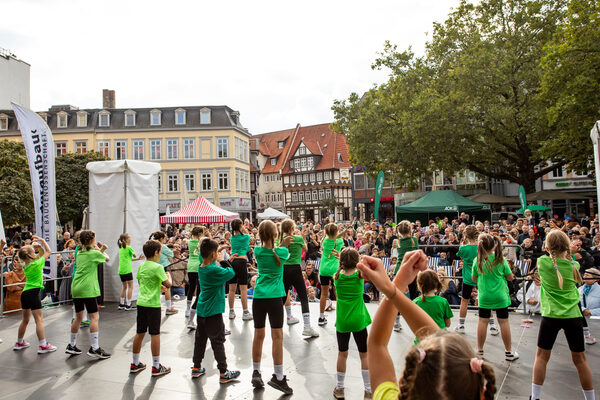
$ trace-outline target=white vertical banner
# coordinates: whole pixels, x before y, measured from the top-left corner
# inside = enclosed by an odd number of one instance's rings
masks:
[[[51,130],[42,118],[36,113],[12,102],[12,107],[15,113],[21,133],[29,165],[35,213],[35,234],[45,239],[54,253],[56,250],[56,218],[55,153]],[[50,262],[51,268],[50,277],[56,277],[56,257],[51,257]]]
[[[6,241],[6,238],[4,228],[1,211],[0,212],[0,240],[2,240]]]

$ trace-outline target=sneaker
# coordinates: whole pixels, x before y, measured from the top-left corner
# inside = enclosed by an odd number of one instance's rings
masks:
[[[231,331],[226,329],[225,328],[224,335],[226,335],[224,336],[231,335]]]
[[[479,350],[478,353],[477,357],[482,360],[484,359],[484,352],[483,350]]]
[[[126,307],[125,304],[119,304],[118,309],[119,310],[125,310]]]
[[[240,376],[240,371],[232,371],[228,370],[224,373],[220,373],[219,378],[219,382],[220,384],[224,384],[232,381],[236,379]]]
[[[49,343],[48,342],[45,346],[41,346],[41,344],[38,349],[38,354],[43,354],[53,352],[57,350],[57,347],[52,345]]]
[[[335,387],[333,391],[333,395],[335,399],[345,399],[344,388],[339,388]]]
[[[236,315],[234,310],[232,308],[229,313],[229,319],[232,320],[236,318]]]
[[[499,329],[495,326],[497,325],[491,325],[490,328],[490,334],[494,336],[497,336],[499,333]]]
[[[178,310],[173,307],[169,308],[167,308],[166,311],[166,315],[170,315],[177,314],[178,312]]]
[[[464,325],[460,325],[455,328],[455,332],[461,334],[465,334],[465,327]]]
[[[372,392],[368,391],[365,390],[364,395],[364,399],[370,399],[368,400],[372,399]]]
[[[402,324],[401,326],[400,322],[395,322],[394,325],[393,330],[397,332],[400,332],[402,329]]]
[[[273,374],[271,380],[267,383],[272,387],[283,392],[283,393],[288,395],[293,394],[293,390],[289,387],[287,383],[287,379],[285,375],[281,381],[278,380],[275,374]]]
[[[80,327],[89,327],[90,323],[90,321],[88,320],[84,320],[80,323]]]
[[[248,321],[253,320],[253,315],[249,312],[244,312],[242,318],[243,321]]]
[[[320,318],[318,320],[318,324],[319,326],[323,326],[327,324],[327,319],[324,317]]]
[[[26,348],[30,347],[30,344],[28,342],[24,341],[22,343],[16,342],[13,348],[13,350],[17,351],[26,349]]]
[[[192,367],[191,376],[193,378],[197,378],[205,374],[206,371],[205,368],[198,368]]]
[[[288,326],[290,326],[299,323],[299,319],[296,318],[292,316],[291,317],[287,317],[287,322]]]
[[[146,369],[146,365],[140,362],[139,361],[137,365],[132,363],[131,362],[130,369],[130,373],[133,374],[134,374]]]
[[[66,348],[65,353],[73,355],[78,355],[82,353],[82,350],[81,350],[75,346],[71,346],[69,343]]]
[[[195,325],[193,321],[188,321],[187,325],[187,329],[192,330],[196,330],[197,326]]]
[[[125,305],[125,309],[126,311],[130,311],[137,310],[137,306],[135,305]]]
[[[319,337],[319,333],[317,332],[312,328],[304,328],[303,332],[302,333],[303,336],[312,337]]]
[[[505,360],[510,361],[514,361],[518,359],[519,358],[519,354],[515,351],[513,352],[505,352]]]
[[[588,336],[584,336],[585,344],[590,345],[592,345],[596,343],[596,340],[590,335],[586,335]]]
[[[191,309],[187,309],[187,307],[185,313],[185,318],[188,319],[190,317]]]
[[[260,372],[258,370],[254,370],[252,376],[251,382],[253,387],[256,388],[260,388],[264,387],[264,383],[261,376]]]
[[[99,359],[107,359],[111,357],[112,356],[99,347],[99,348],[95,350],[91,347],[90,348],[87,353],[88,356],[93,357]]]
[[[160,363],[158,368],[152,367],[152,375],[153,377],[165,375],[170,373],[171,372],[171,368],[170,367],[166,367],[161,364]]]

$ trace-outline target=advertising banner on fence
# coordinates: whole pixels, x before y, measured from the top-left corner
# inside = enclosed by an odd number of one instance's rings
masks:
[[[2,240],[6,241],[6,238],[4,228],[1,211],[0,212],[0,240]]]
[[[56,211],[55,180],[55,154],[52,134],[48,126],[37,113],[12,103],[13,109],[18,122],[26,152],[29,166],[34,204],[35,214],[35,234],[45,239],[52,250],[56,252]],[[51,268],[50,275],[56,278],[56,257],[51,257]]]

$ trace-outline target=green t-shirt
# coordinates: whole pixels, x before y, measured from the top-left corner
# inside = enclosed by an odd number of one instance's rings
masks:
[[[359,274],[357,270],[351,275],[345,275],[341,272],[338,279],[334,281],[337,296],[336,321],[335,325],[337,332],[343,333],[350,332],[359,332],[366,328],[371,322],[371,318],[368,312],[363,299],[364,285],[364,279],[359,278]]]
[[[558,270],[563,278],[563,289],[559,289],[557,274],[553,264],[552,258],[548,256],[542,256],[537,260],[537,265],[541,281],[540,297],[541,311],[541,315],[544,317],[560,319],[579,318],[582,316],[578,306],[580,298],[573,272],[574,267],[579,269],[579,263],[557,258]]]
[[[458,257],[462,258],[463,262],[462,275],[463,279],[463,283],[471,286],[475,286],[475,284],[472,280],[472,273],[474,261],[477,257],[477,247],[476,243],[471,245],[461,245],[457,254]]]
[[[98,264],[106,262],[106,256],[99,251],[94,249],[86,250],[82,247],[77,254],[77,270],[72,281],[72,298],[91,298],[100,296],[100,290],[98,278]]]
[[[173,257],[173,252],[169,249],[167,245],[163,244],[162,243],[161,252],[160,258],[158,262],[158,263],[165,267],[171,264],[169,260],[169,257]]]
[[[398,239],[398,249],[397,262],[394,271],[394,275],[396,275],[400,267],[403,260],[404,256],[407,252],[419,249],[419,243],[417,237],[408,237],[406,238],[402,238]]]
[[[72,276],[73,278],[76,272],[77,266],[77,258],[78,252],[80,248],[80,244],[79,246],[78,244],[74,250],[74,256],[73,267]]]
[[[198,272],[198,268],[200,264],[199,247],[198,248],[199,243],[199,239],[191,239],[188,241],[189,259],[188,257],[187,270],[189,272],[196,273]]]
[[[274,249],[270,249],[261,247],[255,247],[254,253],[257,264],[258,273],[255,285],[253,297],[255,299],[281,298],[286,296],[283,280],[283,267],[284,263],[289,257],[289,252],[287,248],[283,247],[278,247]],[[274,251],[278,256],[283,265],[278,265],[274,256]]]
[[[250,249],[249,245],[250,241],[250,235],[246,234],[237,234],[231,236],[230,240],[231,244],[231,255],[236,254],[239,256],[246,256]]]
[[[343,240],[340,238],[331,239],[333,238],[325,238],[322,242],[322,247],[323,251],[319,268],[319,275],[329,277],[333,277],[337,271],[339,267],[339,260],[334,255],[332,251],[334,249],[340,253],[343,246]]]
[[[473,264],[472,276],[477,278],[478,298],[479,308],[490,309],[501,309],[510,306],[511,302],[507,282],[504,276],[512,274],[512,272],[506,260],[501,264],[496,265],[491,268],[495,259],[494,254],[489,254],[488,259],[489,263],[485,263],[482,267],[483,273],[479,272],[476,260]]]
[[[124,248],[120,248],[118,253],[119,257],[119,265],[118,274],[127,274],[132,273],[132,258],[134,254],[134,250],[128,245]]]
[[[157,308],[161,307],[160,297],[161,293],[161,284],[168,279],[163,266],[153,261],[146,261],[139,266],[136,277],[139,283],[139,294],[137,302],[137,305],[145,307]]]
[[[230,267],[223,268],[215,262],[204,267],[200,266],[198,270],[198,276],[201,292],[198,300],[196,312],[199,317],[207,317],[223,313],[225,310],[225,295],[224,284],[235,276],[234,270]]]
[[[25,267],[23,269],[26,280],[25,288],[23,288],[23,292],[29,290],[38,288],[43,289],[43,270],[45,263],[45,259],[43,256],[33,261]]]
[[[446,320],[453,318],[453,313],[447,300],[440,296],[425,296],[425,301],[423,301],[422,296],[419,296],[412,301],[416,304],[426,312],[434,321],[441,329],[446,329]]]
[[[289,251],[289,257],[284,263],[284,265],[300,265],[302,261],[301,258],[302,252],[302,248],[305,244],[305,239],[301,236],[293,235],[293,240],[291,244],[287,247]],[[285,239],[288,235],[283,235],[281,239]]]

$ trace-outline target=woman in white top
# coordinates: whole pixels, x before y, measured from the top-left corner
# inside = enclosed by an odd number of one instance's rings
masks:
[[[533,275],[533,281],[525,281],[526,288],[525,301],[523,298],[523,290],[521,289],[517,291],[516,296],[520,302],[527,301],[527,312],[531,314],[534,313],[540,313],[541,309],[540,298],[540,293],[541,283],[539,275],[537,271]],[[524,307],[518,307],[517,311],[522,312]]]

